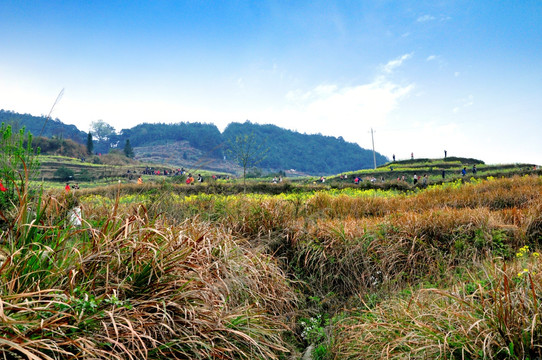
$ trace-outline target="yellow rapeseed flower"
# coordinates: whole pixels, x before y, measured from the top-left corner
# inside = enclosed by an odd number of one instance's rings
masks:
[[[519,276],[517,277],[521,277],[523,274],[528,273],[529,273],[529,270],[525,268],[526,269],[524,269],[516,275]]]
[[[537,252],[534,252],[532,255],[536,257],[539,257],[541,255]]]

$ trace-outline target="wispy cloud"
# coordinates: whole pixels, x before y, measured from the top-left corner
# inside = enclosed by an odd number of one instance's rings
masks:
[[[427,22],[431,21],[436,20],[436,17],[433,16],[428,14],[426,14],[417,18],[416,22]]]
[[[390,61],[384,65],[383,64],[382,71],[383,73],[388,74],[392,73],[396,68],[400,67],[403,63],[405,61],[412,57],[412,53],[408,54],[405,54],[396,59]]]
[[[286,94],[287,105],[280,114],[274,113],[267,113],[270,121],[272,116],[275,124],[279,118],[280,125],[289,128],[288,124],[304,124],[302,128],[297,125],[297,130],[312,133],[323,133],[336,136],[341,136],[350,141],[359,141],[360,137],[372,126],[381,126],[387,122],[390,114],[400,106],[401,101],[410,96],[415,88],[415,84],[398,84],[388,78],[389,74],[412,55],[406,54],[381,66],[380,71],[372,82],[350,86],[344,86],[333,84],[322,84],[305,91],[299,89],[291,91]]]
[[[431,55],[427,57],[426,60],[427,61],[432,61],[437,59],[437,56],[435,55]]]
[[[419,16],[416,20],[416,22],[421,23],[426,23],[435,21],[444,22],[450,21],[452,18],[449,16],[442,15],[436,16],[435,16],[428,14],[427,14]]]

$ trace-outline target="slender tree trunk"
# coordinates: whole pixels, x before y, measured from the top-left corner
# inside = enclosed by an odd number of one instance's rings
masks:
[[[246,165],[243,169],[243,190],[245,194],[246,192]]]

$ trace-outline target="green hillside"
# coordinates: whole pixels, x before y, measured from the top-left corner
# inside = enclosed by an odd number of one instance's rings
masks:
[[[322,174],[329,175],[341,172],[373,168],[373,152],[362,148],[357,144],[348,142],[343,139],[330,136],[303,134],[271,125],[259,125],[247,121],[243,123],[230,123],[222,134],[214,124],[183,122],[174,124],[154,123],[146,123],[98,137],[99,131],[93,129],[93,154],[105,154],[114,149],[122,149],[128,139],[133,147],[136,159],[169,165],[175,167],[185,167],[197,164],[205,169],[208,163],[213,165],[209,169],[231,171],[235,166],[228,158],[238,136],[252,135],[265,151],[258,166],[267,172],[294,170],[298,173],[318,175]],[[47,119],[43,116],[35,116],[0,110],[0,121],[11,125],[15,129],[25,128],[35,136],[42,135],[49,138],[70,139],[84,145],[87,143],[87,133],[79,130],[76,126],[63,124],[59,119]],[[384,164],[388,159],[376,152],[377,165]],[[157,147],[164,151],[153,151]],[[65,152],[59,155],[70,155]],[[112,129],[110,125],[104,124]]]
[[[520,163],[512,164],[486,164],[481,160],[471,158],[451,157],[444,159],[420,159],[389,162],[380,166],[376,169],[364,170],[343,173],[335,176],[329,177],[328,181],[339,183],[351,183],[355,177],[359,177],[362,182],[371,182],[375,183],[392,182],[402,182],[413,185],[414,174],[420,179],[419,185],[421,185],[421,180],[426,174],[428,183],[440,183],[460,178],[484,178],[490,176],[497,177],[528,173],[531,173],[536,164],[524,164]],[[462,172],[464,168],[466,172],[464,176]]]
[[[248,121],[244,123],[230,123],[222,134],[227,145],[233,143],[236,137],[249,134],[253,134],[257,143],[268,149],[265,157],[259,165],[263,168],[285,170],[291,169],[310,174],[335,174],[341,172],[372,168],[374,163],[372,151],[364,149],[356,144],[347,142],[343,139],[329,136],[301,134],[290,130],[286,130],[274,125],[265,125],[253,124]],[[377,152],[376,157],[377,164],[384,164],[388,160],[382,155]]]
[[[54,137],[66,139],[70,139],[83,144],[86,140],[86,133],[80,130],[74,125],[68,125],[61,122],[58,118],[54,119],[48,119],[44,116],[35,116],[28,114],[21,114],[11,111],[0,109],[0,123],[10,124],[14,130],[18,130],[23,127],[36,137],[41,135],[42,136],[50,138]]]

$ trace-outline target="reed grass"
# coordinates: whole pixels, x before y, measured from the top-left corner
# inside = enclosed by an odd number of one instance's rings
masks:
[[[431,187],[424,191],[386,196],[377,192],[371,195],[355,196],[341,194],[335,195],[322,191],[307,195],[270,196],[239,195],[231,196],[205,194],[183,197],[167,190],[150,195],[144,201],[154,216],[161,213],[170,221],[181,223],[184,219],[197,216],[225,228],[237,237],[250,239],[253,246],[266,245],[268,253],[282,259],[283,269],[296,278],[302,278],[321,296],[333,292],[344,298],[360,292],[375,291],[382,287],[397,289],[407,284],[442,281],[446,279],[454,268],[492,256],[509,257],[515,248],[535,243],[542,230],[541,211],[541,180],[537,176],[520,177],[474,181],[466,184],[459,182]],[[100,218],[101,209],[88,218]]]
[[[286,315],[292,313],[296,302],[296,296],[283,272],[272,257],[262,253],[242,239],[235,239],[226,228],[211,225],[194,218],[172,226],[166,218],[151,217],[143,205],[119,209],[118,195],[114,204],[98,218],[84,219],[82,228],[75,228],[66,221],[67,212],[76,201],[71,194],[56,192],[34,201],[23,196],[15,218],[16,224],[3,233],[3,260],[0,266],[0,353],[9,358],[18,356],[33,359],[91,358],[98,359],[213,359],[274,359],[290,351],[282,336],[289,328]]]
[[[527,251],[516,260],[506,263],[499,259],[485,262],[474,270],[470,270],[468,279],[455,283],[450,289],[420,289],[408,298],[395,298],[383,302],[373,309],[365,310],[343,318],[335,324],[330,358],[339,359],[377,358],[382,359],[533,359],[542,357],[542,325],[540,321],[540,301],[542,294],[542,276],[539,272],[541,263],[537,251],[529,255]]]

